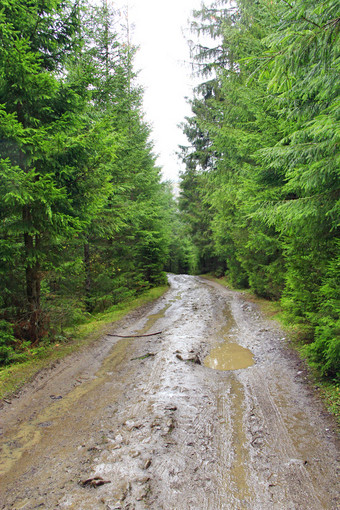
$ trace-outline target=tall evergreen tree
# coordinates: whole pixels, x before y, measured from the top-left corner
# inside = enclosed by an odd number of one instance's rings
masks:
[[[122,19],[118,12],[112,11],[105,5],[91,10],[88,22],[88,40],[84,59],[93,62],[93,116],[99,116],[106,124],[106,129],[117,142],[115,156],[106,166],[109,176],[111,190],[100,217],[94,219],[91,225],[86,249],[87,259],[87,289],[92,288],[89,297],[89,308],[101,307],[118,300],[128,293],[134,292],[136,288],[144,288],[164,278],[162,271],[167,242],[162,220],[163,216],[161,201],[162,189],[160,182],[160,171],[155,164],[155,158],[152,153],[152,145],[149,140],[150,130],[143,120],[143,114],[141,108],[143,90],[136,85],[136,75],[133,68],[133,60],[136,49],[130,44],[130,39],[127,12]]]
[[[1,110],[0,129],[2,142],[1,151],[1,162],[2,227],[3,261],[3,275],[8,282],[6,262],[14,255],[13,265],[18,266],[18,279],[23,278],[20,268],[25,272],[27,305],[20,303],[28,311],[27,334],[32,339],[38,339],[40,326],[41,296],[41,283],[48,257],[48,251],[61,235],[68,235],[76,231],[78,227],[68,203],[66,190],[59,182],[60,167],[55,165],[55,156],[64,148],[59,144],[67,125],[72,129],[79,102],[77,95],[61,76],[67,56],[78,47],[78,5],[70,2],[53,0],[47,4],[38,0],[28,3],[18,0],[13,2],[6,2],[0,13],[0,27],[2,43],[0,50],[0,98]]]
[[[0,30],[3,43],[0,49],[0,204],[0,270],[2,281],[0,316],[14,323],[16,336],[36,342],[48,333],[48,322],[62,325],[83,312],[102,309],[132,293],[164,280],[163,267],[166,257],[169,235],[162,198],[163,190],[149,139],[150,131],[143,119],[141,108],[142,90],[135,85],[133,66],[134,49],[129,42],[128,26],[122,29],[120,13],[109,11],[105,1],[102,7],[96,8],[86,5],[80,8],[77,2],[52,0],[48,2],[15,0],[4,4],[0,12]],[[0,352],[2,338],[8,339],[8,328],[5,323],[3,337],[0,324]]]
[[[339,25],[336,1],[316,2],[299,0],[291,3],[287,0],[265,1],[238,0],[232,4],[224,1],[215,3],[195,13],[194,29],[198,32],[210,33],[219,44],[211,48],[196,46],[196,59],[202,72],[203,83],[197,89],[198,96],[193,103],[193,117],[187,120],[185,128],[191,146],[182,152],[187,168],[183,178],[183,194],[191,175],[204,172],[204,179],[196,183],[200,203],[209,207],[209,221],[204,233],[212,232],[214,253],[226,260],[228,276],[234,285],[248,285],[258,294],[274,298],[282,297],[282,302],[292,318],[302,323],[312,342],[306,349],[307,353],[323,366],[324,373],[335,374],[339,363],[338,320],[335,303],[338,283],[330,279],[338,262],[338,217],[339,161],[338,150],[339,128],[338,79]],[[187,219],[193,227],[195,219],[190,219],[189,207],[183,203]],[[209,159],[211,163],[203,169],[201,162]]]

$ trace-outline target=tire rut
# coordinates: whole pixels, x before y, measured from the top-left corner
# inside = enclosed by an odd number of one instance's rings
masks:
[[[1,509],[96,510],[198,510],[335,510],[338,506],[336,478],[338,464],[336,436],[332,431],[333,424],[311,390],[299,376],[295,358],[286,347],[283,335],[279,328],[263,318],[255,306],[240,294],[199,278],[182,275],[170,276],[171,290],[144,314],[121,321],[113,333],[125,336],[162,331],[156,336],[115,340],[108,336],[91,349],[73,356],[26,388],[9,409],[2,409],[2,431],[0,442],[2,450]],[[224,371],[205,367],[204,360],[213,348],[225,342],[235,343],[252,352],[255,364],[248,368]],[[97,477],[107,482],[97,487],[87,481]],[[61,400],[50,400],[51,391],[57,396]]]

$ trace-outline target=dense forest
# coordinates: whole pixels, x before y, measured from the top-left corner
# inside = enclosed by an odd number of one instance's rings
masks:
[[[340,259],[339,254],[339,88],[340,54],[339,35],[340,19],[339,4],[334,0],[238,0],[231,2],[221,0],[194,13],[191,25],[193,33],[205,41],[210,37],[211,43],[192,43],[193,63],[202,80],[191,103],[192,115],[182,124],[189,144],[180,151],[185,168],[181,176],[180,209],[197,253],[199,272],[212,271],[220,275],[226,274],[230,284],[237,288],[249,288],[258,295],[273,300],[280,300],[290,323],[298,325],[305,355],[321,369],[322,373],[332,377],[339,376],[340,359],[339,296]]]
[[[233,288],[248,288],[259,296],[280,302],[290,323],[298,325],[305,354],[325,376],[339,377],[340,353],[339,326],[339,66],[339,9],[336,0],[319,1],[303,0],[219,0],[194,12],[191,22],[193,67],[201,81],[191,101],[192,114],[182,123],[188,142],[179,152],[183,165],[178,206],[167,183],[163,183],[142,108],[143,90],[138,84],[134,63],[136,48],[131,42],[128,12],[110,9],[106,2],[94,7],[88,0],[2,0],[0,12],[0,365],[25,358],[27,348],[59,339],[63,329],[147,289],[167,282],[165,271],[196,274],[209,272],[226,277]]]
[[[107,2],[95,7],[86,2],[66,0],[3,0],[0,9],[0,267],[1,288],[0,309],[0,357],[3,364],[20,358],[27,347],[53,338],[67,326],[85,318],[87,314],[103,310],[143,290],[167,281],[163,269],[170,243],[169,220],[171,196],[168,186],[162,183],[150,139],[150,130],[143,118],[142,104],[143,91],[136,83],[133,61],[136,48],[130,43],[130,30],[127,12],[115,11],[107,7]]]

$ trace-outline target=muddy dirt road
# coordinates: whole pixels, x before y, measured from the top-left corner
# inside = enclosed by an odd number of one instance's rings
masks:
[[[83,352],[72,355],[51,369],[45,371],[15,399],[1,409],[0,509],[40,509],[109,510],[118,509],[189,510],[288,510],[303,509],[314,510],[339,508],[336,463],[336,438],[331,420],[306,382],[305,371],[295,356],[286,348],[282,332],[273,324],[261,317],[257,307],[240,294],[200,278],[170,275],[171,289],[155,304],[134,313],[114,327],[112,333],[128,336],[162,332],[154,336],[121,339],[108,336]]]

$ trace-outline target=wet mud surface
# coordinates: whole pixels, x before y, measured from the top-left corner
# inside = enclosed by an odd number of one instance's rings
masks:
[[[314,510],[339,508],[337,477],[337,445],[333,422],[307,381],[305,370],[294,354],[286,347],[283,333],[275,324],[263,318],[255,305],[247,301],[246,297],[198,277],[170,275],[171,289],[152,306],[131,315],[113,328],[112,332],[123,336],[159,333],[153,336],[121,339],[107,336],[85,351],[74,354],[50,369],[43,372],[14,399],[0,410],[0,509],[37,509],[112,510],[116,509],[191,510],[277,510]]]

